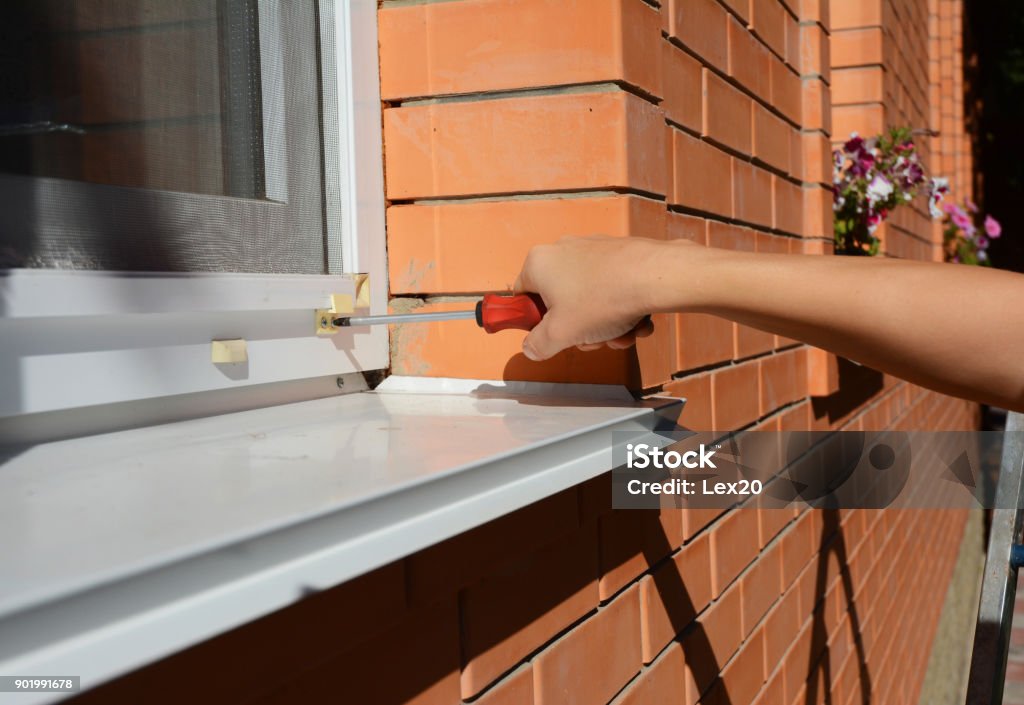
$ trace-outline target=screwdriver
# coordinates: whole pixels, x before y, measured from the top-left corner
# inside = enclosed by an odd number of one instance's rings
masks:
[[[530,331],[540,322],[547,310],[538,294],[501,295],[489,293],[484,295],[473,309],[428,313],[420,313],[343,317],[333,320],[334,326],[349,327],[416,322],[424,322],[472,319],[488,333],[495,333],[502,330],[513,329]]]

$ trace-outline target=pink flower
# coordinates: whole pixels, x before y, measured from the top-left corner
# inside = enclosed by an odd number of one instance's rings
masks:
[[[990,215],[986,215],[984,223],[984,228],[988,236],[993,239],[1000,238],[1002,230],[1000,223]]]
[[[987,249],[989,245],[989,240],[984,236],[979,235],[975,240],[976,246],[981,250]]]
[[[977,213],[979,209],[975,203],[969,198],[965,198],[965,205],[967,210],[973,213]]]

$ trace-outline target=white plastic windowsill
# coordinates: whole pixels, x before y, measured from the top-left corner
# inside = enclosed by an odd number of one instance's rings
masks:
[[[641,439],[664,446],[669,441],[653,432],[678,416],[682,401],[668,398],[637,401],[619,387],[391,377],[373,391],[37,445],[7,458],[0,471],[0,674],[80,676],[83,690],[297,601],[304,594],[333,586],[612,469],[613,445]],[[18,703],[53,702],[58,694],[18,694]]]

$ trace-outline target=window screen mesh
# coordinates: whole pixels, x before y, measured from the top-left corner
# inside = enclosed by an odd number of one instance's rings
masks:
[[[326,263],[321,139],[317,17],[315,3],[293,0],[16,0],[6,3],[0,33],[0,266],[149,271],[222,271],[276,273],[324,273]]]

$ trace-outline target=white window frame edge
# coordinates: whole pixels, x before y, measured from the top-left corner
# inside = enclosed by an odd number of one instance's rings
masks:
[[[15,374],[8,368],[0,378],[0,422],[6,417],[138,400],[159,402],[159,398],[383,369],[389,366],[388,332],[384,326],[316,337],[312,311],[330,306],[333,294],[355,294],[355,273],[370,273],[370,313],[384,312],[387,302],[382,133],[375,0],[321,0],[322,21],[333,21],[337,84],[338,148],[336,169],[339,174],[345,274],[303,275],[192,273],[136,273],[65,270],[13,270],[0,274],[0,328],[18,339],[16,351],[7,355],[19,364]],[[246,338],[251,365],[244,369],[226,370],[210,361],[210,341],[219,338]],[[166,314],[160,329],[183,343],[143,346],[130,338],[145,328],[138,314]],[[197,330],[211,330],[208,340],[196,341]],[[39,354],[18,358],[25,347],[36,349]],[[24,324],[31,319],[49,319],[46,326]],[[130,342],[117,342],[123,330]],[[0,344],[0,363],[4,357],[5,344]]]

